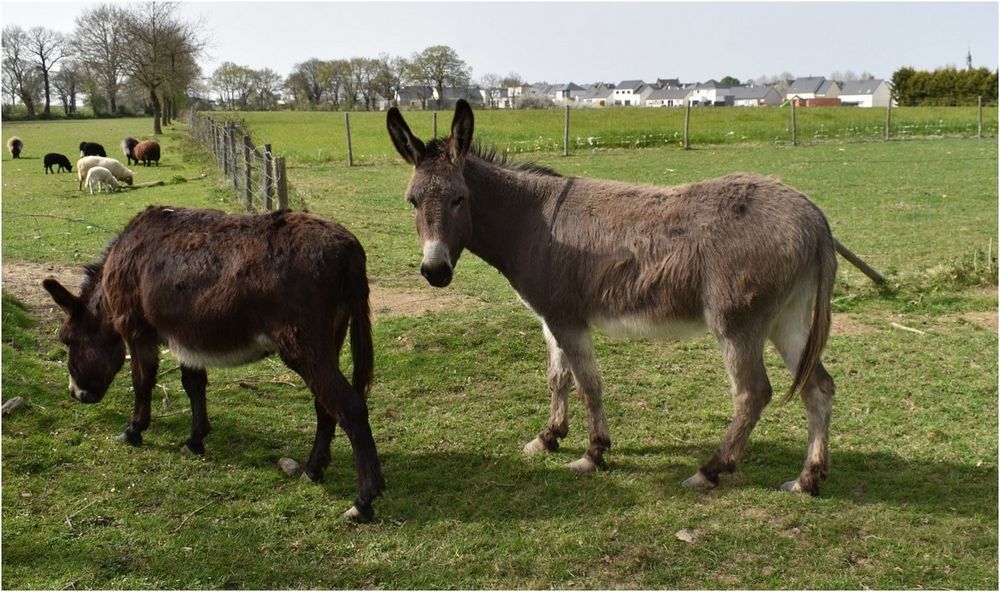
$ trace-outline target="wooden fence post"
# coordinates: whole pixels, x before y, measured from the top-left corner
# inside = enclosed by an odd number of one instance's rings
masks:
[[[264,202],[264,207],[266,211],[271,211],[273,206],[273,200],[274,192],[272,171],[273,161],[270,144],[264,144],[263,161],[264,159],[263,174]]]
[[[229,137],[229,141],[231,161],[231,167],[230,172],[232,176],[234,191],[238,192],[239,190],[240,173],[238,165],[239,156],[236,147],[236,140],[237,130],[235,124],[234,124],[230,131]]]
[[[884,139],[886,141],[890,140],[891,134],[891,112],[892,102],[891,98],[887,105],[886,110],[885,122]]]
[[[243,199],[245,208],[248,212],[253,211],[252,194],[252,158],[254,158],[255,152],[250,135],[243,134],[243,141],[244,169],[244,186]]]
[[[437,138],[437,112],[435,111],[433,112],[432,113],[432,138]]]
[[[838,253],[861,271],[874,282],[881,287],[888,283],[885,278],[860,258],[841,243],[835,238],[835,248]]]
[[[345,121],[346,135],[347,145],[348,167],[353,166],[353,155],[351,137],[349,112],[345,112]]]
[[[983,113],[982,96],[977,97],[978,111],[978,126],[977,137],[982,140],[983,134]]]
[[[565,107],[564,139],[564,148],[563,155],[568,157],[569,151],[569,141],[570,133],[569,135],[570,119],[570,108],[568,104]]]
[[[796,108],[795,99],[790,100],[791,112],[791,137],[792,145],[795,146],[797,145],[797,129]]]
[[[277,157],[274,159],[275,167],[275,180],[277,188],[278,205],[279,209],[284,209],[288,207],[288,192],[286,174],[285,161],[284,157]]]
[[[685,112],[683,134],[683,147],[685,150],[690,149],[689,136],[689,128],[690,120],[691,104],[689,99],[685,101]]]
[[[227,122],[220,131],[221,135],[220,139],[222,144],[221,146],[222,166],[224,176],[229,176],[229,134],[231,123]]]

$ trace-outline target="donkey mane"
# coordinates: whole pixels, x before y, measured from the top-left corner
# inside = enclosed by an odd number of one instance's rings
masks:
[[[552,169],[533,162],[511,162],[507,153],[501,153],[493,146],[486,146],[474,143],[469,153],[488,163],[510,170],[547,176],[562,177],[561,174]],[[447,143],[444,139],[436,138],[426,145],[425,157],[430,158],[439,156],[447,152]]]

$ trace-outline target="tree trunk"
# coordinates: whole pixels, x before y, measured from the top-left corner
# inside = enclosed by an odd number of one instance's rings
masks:
[[[47,70],[43,70],[44,95],[45,101],[42,117],[46,119],[51,118],[50,99],[51,94],[50,87],[49,74]]]
[[[162,113],[161,104],[154,85],[149,88],[150,94],[150,99],[153,110],[153,134],[158,135],[162,134],[161,119]]]

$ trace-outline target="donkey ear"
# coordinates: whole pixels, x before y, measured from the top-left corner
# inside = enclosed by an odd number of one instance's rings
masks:
[[[455,113],[452,124],[451,135],[448,141],[448,155],[450,160],[454,163],[458,163],[464,158],[471,148],[474,128],[474,119],[472,110],[468,102],[464,99],[459,99],[456,104]]]
[[[423,159],[426,149],[424,143],[412,133],[402,116],[398,108],[392,106],[387,113],[387,128],[391,139],[399,154],[409,163],[415,166]]]
[[[71,315],[79,309],[81,305],[80,299],[71,293],[56,280],[52,278],[48,278],[43,281],[42,286],[51,296],[55,302],[67,315]]]

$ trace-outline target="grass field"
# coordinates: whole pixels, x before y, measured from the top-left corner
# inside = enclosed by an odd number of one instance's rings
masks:
[[[312,402],[300,379],[273,359],[239,369],[210,372],[208,404],[213,427],[205,459],[178,454],[191,424],[175,361],[164,355],[158,396],[169,394],[169,408],[157,403],[143,449],[125,448],[114,441],[132,411],[128,373],[122,372],[101,405],[81,406],[66,395],[65,351],[55,338],[55,314],[5,294],[3,304],[3,397],[23,396],[30,405],[3,420],[3,588],[16,588],[884,588],[997,588],[997,398],[996,263],[997,209],[997,140],[944,139],[891,142],[817,142],[793,148],[783,143],[575,151],[568,159],[542,149],[529,157],[567,174],[666,184],[687,182],[741,169],[776,175],[820,203],[840,239],[890,278],[892,289],[879,292],[843,260],[834,297],[835,327],[824,359],[838,385],[833,421],[831,475],[820,498],[793,497],[775,490],[801,468],[807,430],[801,404],[771,405],[756,428],[740,470],[709,495],[690,494],[678,484],[713,452],[730,417],[728,386],[717,345],[708,336],[677,344],[595,338],[613,444],[607,471],[577,479],[561,466],[586,450],[586,419],[578,402],[570,404],[571,431],[559,453],[527,460],[519,450],[545,423],[549,405],[544,376],[545,347],[536,321],[497,272],[466,253],[448,290],[430,291],[419,277],[419,245],[402,195],[410,168],[392,155],[381,116],[352,118],[358,167],[341,165],[343,114],[247,114],[255,133],[288,157],[297,203],[346,225],[366,244],[372,287],[444,303],[423,314],[375,307],[376,380],[368,404],[389,490],[376,504],[377,522],[356,527],[338,520],[355,496],[352,460],[342,433],[334,440],[332,466],[322,486],[285,478],[274,466],[280,456],[306,457],[314,427]],[[4,124],[3,134],[25,138],[28,159],[3,159],[3,264],[79,265],[95,259],[114,230],[149,203],[238,209],[238,203],[179,125],[162,136],[162,167],[137,170],[137,182],[164,180],[165,185],[99,196],[77,192],[75,175],[42,175],[40,155],[50,150],[68,153],[84,138],[113,146],[125,134],[143,134],[150,122],[138,120]],[[493,143],[531,125],[477,114],[477,132]],[[789,384],[775,354],[766,359],[777,392]],[[429,115],[410,115],[415,133],[429,136]],[[681,528],[697,531],[695,544],[674,537]]]

